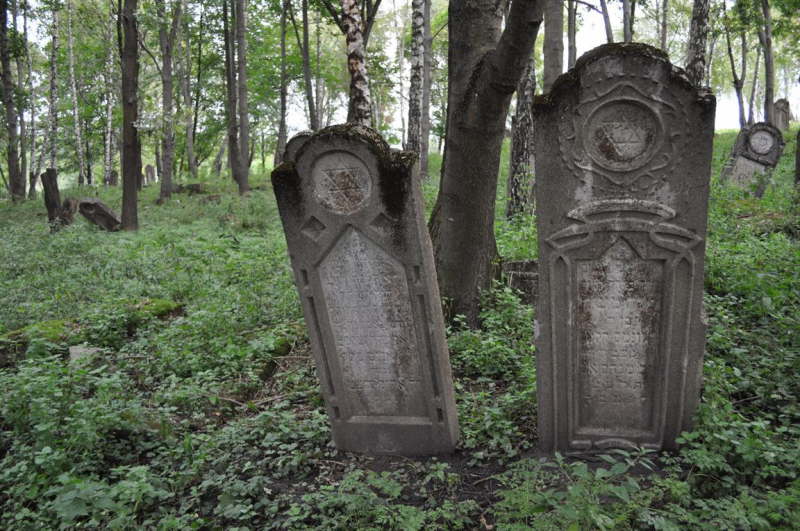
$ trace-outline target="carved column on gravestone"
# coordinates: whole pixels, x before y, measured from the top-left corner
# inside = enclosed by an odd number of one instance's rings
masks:
[[[706,327],[702,320],[704,255],[715,105],[713,94],[694,88],[683,71],[671,65],[663,52],[642,44],[608,44],[589,52],[556,82],[550,95],[538,99],[534,108],[535,126],[540,289],[537,305],[537,369],[540,445],[544,451],[579,452],[619,447],[674,448],[677,435],[690,427],[699,396]]]
[[[457,441],[457,416],[431,243],[423,215],[423,200],[416,178],[416,156],[405,152],[392,152],[376,132],[361,126],[348,125],[326,128],[313,135],[292,139],[288,144],[286,161],[273,172],[272,181],[286,235],[295,280],[302,304],[336,446],[343,450],[379,454],[426,455],[452,451]]]

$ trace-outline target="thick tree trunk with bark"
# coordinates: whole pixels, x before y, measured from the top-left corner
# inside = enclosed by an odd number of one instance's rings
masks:
[[[441,291],[450,303],[450,314],[465,314],[470,324],[477,324],[480,291],[489,286],[492,263],[496,255],[493,225],[498,172],[506,117],[512,96],[526,67],[542,18],[541,5],[538,1],[514,0],[504,32],[500,32],[503,10],[492,0],[451,0],[449,7],[449,92],[446,148],[439,194],[430,225],[434,246]]]
[[[564,52],[563,37],[563,29],[564,25],[563,14],[563,0],[537,0],[543,2],[544,16],[544,35],[543,52],[544,56],[543,75],[543,91],[548,94],[553,83],[556,79],[563,71],[563,56]]]
[[[173,0],[172,13],[168,20],[165,5],[165,0],[156,0],[156,8],[159,19],[159,44],[162,61],[161,69],[162,93],[162,120],[160,170],[159,168],[160,188],[159,200],[163,201],[170,198],[173,186],[173,174],[175,145],[173,99],[173,51],[176,40],[178,27],[182,14],[182,0]]]
[[[239,130],[240,152],[240,172],[239,182],[240,190],[249,191],[250,144],[250,123],[249,112],[247,64],[247,0],[234,0],[236,24],[235,30],[237,77]]]
[[[2,63],[2,84],[3,92],[2,96],[5,113],[7,136],[6,158],[9,172],[9,181],[8,185],[10,194],[13,201],[20,201],[25,199],[25,177],[20,168],[19,161],[17,122],[17,112],[15,98],[15,90],[11,65],[11,52],[9,44],[7,17],[8,9],[7,0],[0,0],[0,53],[0,59]]]
[[[48,216],[48,220],[51,225],[51,229],[57,230],[60,216],[61,206],[60,194],[57,179],[57,173],[55,169],[49,168],[41,175],[41,179],[43,191],[43,197]]]
[[[23,103],[17,107],[19,127],[19,154],[21,178],[24,184],[28,170],[27,147],[27,139],[25,113],[25,104]],[[28,40],[27,23],[27,17],[25,17],[24,28],[22,35],[25,54],[17,53],[15,58],[16,62],[17,80],[16,85],[21,91],[25,85],[25,68],[23,64],[23,57],[27,55],[29,46]],[[18,16],[18,4],[17,0],[13,0],[12,4],[13,8],[13,22],[12,26],[15,34],[19,35],[17,22]]]
[[[123,186],[122,209],[122,230],[138,230],[138,190],[142,168],[140,139],[136,125],[138,117],[138,90],[139,68],[138,29],[136,14],[138,0],[119,0],[122,4],[119,21],[120,47],[122,64],[121,87],[121,95],[123,115],[122,134],[122,174]]]
[[[223,0],[223,23],[225,54],[226,97],[226,113],[228,144],[228,157],[233,179],[237,182],[240,194],[245,194],[249,189],[247,180],[243,178],[243,168],[244,162],[241,157],[242,152],[240,146],[239,130],[237,122],[238,112],[237,100],[238,93],[237,89],[233,30],[230,26],[228,12],[228,0]]]
[[[763,19],[763,28],[759,28],[758,34],[763,49],[765,73],[764,88],[764,121],[771,124],[773,123],[774,115],[774,97],[775,75],[774,58],[772,42],[772,22],[770,10],[769,0],[760,0]]]
[[[348,69],[350,77],[349,108],[347,122],[356,123],[367,126],[371,126],[371,100],[365,58],[366,47],[364,33],[362,27],[362,19],[357,0],[342,0],[342,24],[345,32],[348,62]]]
[[[710,4],[710,0],[694,0],[689,38],[685,63],[685,69],[688,76],[693,85],[700,87],[704,81],[704,77],[706,61],[706,51],[708,31],[708,20]]]
[[[288,139],[287,124],[287,111],[288,81],[286,55],[287,9],[290,0],[283,0],[283,8],[281,14],[281,42],[280,47],[281,51],[280,64],[281,75],[280,98],[280,111],[279,125],[274,158],[274,166],[276,167],[282,162],[286,144]]]
[[[429,144],[431,124],[430,113],[433,62],[432,49],[433,39],[431,29],[431,4],[432,0],[423,0],[423,78],[420,132],[420,175],[423,179],[427,179],[429,170]]]
[[[66,2],[67,20],[68,62],[70,82],[75,141],[75,149],[78,161],[78,185],[81,186],[85,183],[86,175],[86,167],[83,138],[78,100],[78,89],[75,68],[74,40],[72,24],[72,18],[73,12],[72,2],[69,0]]]
[[[424,0],[412,0],[411,15],[411,47],[410,78],[408,112],[408,133],[405,149],[419,154],[420,150],[421,120],[421,106],[423,78],[424,30]]]
[[[534,158],[533,103],[536,83],[535,72],[535,57],[532,52],[529,63],[517,89],[517,100],[515,113],[513,120],[509,175],[507,183],[508,198],[506,216],[510,218],[518,214],[531,211],[534,204],[535,197],[533,193],[534,180]]]

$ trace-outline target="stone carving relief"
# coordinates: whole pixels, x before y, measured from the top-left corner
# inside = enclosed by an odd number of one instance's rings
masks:
[[[371,195],[372,181],[367,168],[361,160],[353,154],[345,152],[329,152],[320,157],[314,164],[312,171],[314,182],[314,197],[320,204],[333,213],[344,215],[355,213],[365,205]]]

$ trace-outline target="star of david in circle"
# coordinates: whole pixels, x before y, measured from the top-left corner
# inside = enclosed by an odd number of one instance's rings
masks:
[[[371,189],[371,182],[367,170],[359,160],[348,154],[341,153],[335,155],[325,156],[321,159],[315,172],[315,197],[323,207],[335,213],[344,215],[353,213],[360,209],[366,202],[370,195]]]

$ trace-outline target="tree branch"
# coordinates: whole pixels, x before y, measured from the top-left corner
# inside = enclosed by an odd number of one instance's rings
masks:
[[[163,79],[163,75],[159,64],[155,56],[146,45],[144,41],[144,36],[145,38],[144,32],[139,32],[139,44],[144,51],[149,55],[153,62],[160,77]]]
[[[334,5],[332,4],[330,0],[321,0],[324,6],[335,22],[341,31],[341,32],[346,34],[346,29],[343,24],[342,20]]]
[[[543,0],[513,0],[506,26],[494,51],[490,53],[490,72],[486,72],[490,77],[490,84],[500,92],[511,94],[516,90],[521,74],[528,62],[543,19]]]

